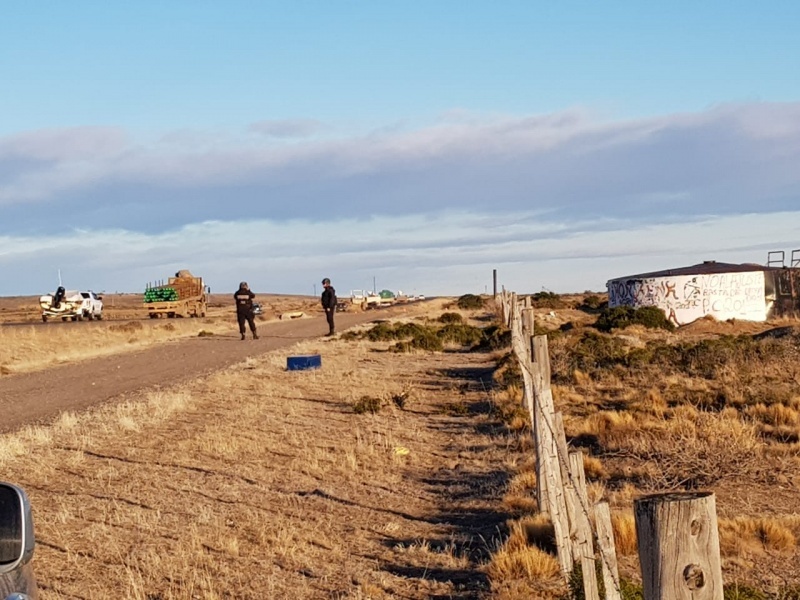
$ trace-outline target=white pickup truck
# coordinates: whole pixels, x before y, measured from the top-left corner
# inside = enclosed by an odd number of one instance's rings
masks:
[[[44,323],[51,319],[56,319],[76,321],[102,319],[103,304],[102,298],[91,291],[82,292],[74,291],[66,291],[63,287],[59,287],[54,294],[48,294],[40,297],[40,305],[42,309],[42,319]]]

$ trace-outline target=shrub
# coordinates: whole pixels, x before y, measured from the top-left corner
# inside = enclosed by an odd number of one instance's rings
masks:
[[[441,323],[445,324],[456,323],[460,323],[464,322],[464,318],[461,314],[453,312],[446,312],[439,316],[437,320]]]
[[[408,322],[406,323],[397,323],[394,328],[395,339],[403,339],[419,337],[423,337],[435,332],[432,328],[421,325],[417,323]]]
[[[511,344],[511,331],[504,327],[497,325],[492,325],[482,329],[482,338],[477,348],[478,350],[489,351],[502,350],[510,348]]]
[[[657,430],[640,429],[624,431],[624,437],[618,436],[607,449],[619,451],[628,458],[640,461],[645,466],[649,467],[646,477],[654,487],[695,489],[712,486],[723,480],[737,478],[744,480],[757,474],[763,460],[764,446],[759,440],[754,426],[722,413],[695,412],[686,417],[674,417]]]
[[[562,301],[559,295],[548,291],[542,291],[532,295],[532,300],[534,307],[541,308],[549,308],[553,309],[558,308],[563,308],[567,305]]]
[[[357,414],[375,414],[379,412],[383,405],[383,402],[381,398],[364,395],[352,404],[353,411]]]
[[[478,344],[483,337],[482,332],[479,328],[463,323],[449,323],[438,330],[437,335],[445,342],[451,342],[459,344],[463,346],[472,346]]]
[[[484,308],[484,299],[480,296],[472,294],[466,294],[459,297],[456,304],[461,310],[475,310]]]
[[[664,311],[657,307],[653,306],[637,308],[634,315],[634,322],[645,326],[652,329],[664,329],[668,331],[672,331],[676,328],[672,322],[668,320]]]
[[[429,351],[441,351],[445,348],[442,338],[437,335],[437,333],[430,329],[424,329],[416,334],[410,340],[398,342],[391,349],[396,352],[411,352],[416,350]]]
[[[370,341],[389,341],[397,339],[395,330],[392,324],[387,322],[379,322],[363,335]]]
[[[634,324],[640,324],[650,328],[661,328],[672,332],[676,327],[666,317],[665,313],[657,307],[651,306],[635,308],[628,306],[618,306],[620,307],[607,308],[601,312],[595,324],[596,328],[601,331],[609,332],[614,329],[621,329]]]
[[[523,385],[522,373],[517,359],[512,352],[508,352],[497,361],[497,365],[493,375],[493,379],[498,386],[502,389],[508,388],[513,386],[521,389]]]
[[[612,336],[600,334],[592,331],[586,331],[572,350],[571,355],[571,367],[570,372],[575,369],[588,373],[601,369],[610,368],[625,361],[627,354],[625,342]]]
[[[599,296],[593,294],[586,296],[583,300],[578,306],[579,309],[590,310],[599,310],[603,308],[607,307],[607,301],[603,301]]]

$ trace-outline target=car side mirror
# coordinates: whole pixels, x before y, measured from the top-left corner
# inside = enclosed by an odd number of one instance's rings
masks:
[[[7,483],[0,483],[0,574],[8,573],[28,563],[33,555],[35,542],[31,506],[27,495],[20,487]]]

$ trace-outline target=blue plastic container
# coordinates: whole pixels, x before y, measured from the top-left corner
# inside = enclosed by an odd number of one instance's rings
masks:
[[[321,355],[306,355],[304,356],[293,356],[287,357],[287,370],[291,371],[296,370],[302,370],[317,369],[321,368]]]

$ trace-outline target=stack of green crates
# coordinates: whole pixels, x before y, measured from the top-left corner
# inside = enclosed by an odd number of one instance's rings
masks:
[[[160,287],[156,288],[149,288],[145,290],[144,297],[144,302],[147,303],[169,301],[167,302],[177,301],[179,298],[177,291],[171,287]]]

